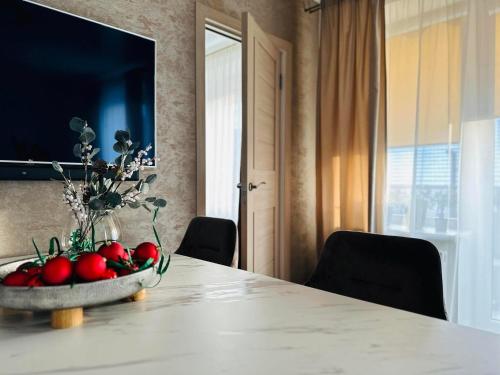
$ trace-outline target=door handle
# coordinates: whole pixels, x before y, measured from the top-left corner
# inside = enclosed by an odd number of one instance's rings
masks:
[[[251,191],[258,188],[259,186],[264,185],[267,183],[263,181],[255,185],[251,182],[249,183],[248,190]]]

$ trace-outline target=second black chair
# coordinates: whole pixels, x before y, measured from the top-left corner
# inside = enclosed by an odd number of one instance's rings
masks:
[[[357,232],[339,231],[334,233],[327,239],[318,265],[312,277],[306,285],[319,289],[363,300],[446,320],[446,314],[444,305],[440,257],[437,249],[430,242],[418,239]]]
[[[230,266],[234,255],[236,240],[236,227],[233,221],[224,219],[205,217],[195,217],[190,223],[179,248],[175,253],[187,256],[223,265]]]

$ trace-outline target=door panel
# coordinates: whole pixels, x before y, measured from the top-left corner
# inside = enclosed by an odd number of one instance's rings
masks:
[[[242,191],[242,232],[242,267],[247,270],[272,276],[277,276],[279,235],[278,224],[279,202],[278,198],[279,158],[280,89],[279,85],[280,67],[280,52],[248,13],[244,13],[242,26],[243,46],[243,132],[242,163],[242,185],[247,188]],[[257,185],[257,188],[249,187],[249,184]]]
[[[254,268],[260,273],[273,276],[274,258],[274,253],[267,250],[274,248],[274,240],[276,235],[275,224],[275,208],[273,207],[256,210],[254,213],[254,242],[255,246],[254,261]]]

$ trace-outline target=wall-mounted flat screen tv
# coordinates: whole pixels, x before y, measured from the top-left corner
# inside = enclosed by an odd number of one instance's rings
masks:
[[[154,156],[155,150],[155,41],[138,35],[26,1],[16,0],[1,0],[0,5],[0,69],[2,76],[0,87],[0,178],[7,178],[1,166],[18,166],[25,175],[29,175],[29,167],[48,166],[54,159],[72,169],[80,161],[73,155],[72,148],[78,137],[69,129],[68,122],[75,116],[85,119],[96,132],[97,137],[94,145],[101,149],[99,157],[112,162],[117,155],[112,149],[115,130],[129,130],[132,138],[145,147],[150,143],[153,147],[148,156]]]

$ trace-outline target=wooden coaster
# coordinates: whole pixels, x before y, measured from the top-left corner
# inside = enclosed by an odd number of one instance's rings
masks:
[[[143,289],[141,290],[129,297],[130,301],[134,301],[133,302],[144,300],[146,297],[146,291],[147,290]]]
[[[71,328],[79,326],[83,323],[83,308],[78,307],[76,308],[65,309],[57,310],[53,310],[51,314],[51,324],[52,328],[58,329],[62,329]]]

